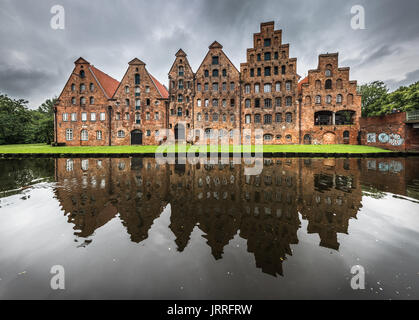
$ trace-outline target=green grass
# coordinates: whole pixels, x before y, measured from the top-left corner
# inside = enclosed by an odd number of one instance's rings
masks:
[[[148,153],[155,153],[158,147],[156,146],[98,146],[72,147],[68,146],[62,147],[54,147],[43,144],[22,144],[18,145],[0,145],[0,153],[17,153],[21,154],[28,153],[47,153],[51,154],[70,153],[74,154],[81,153],[85,154],[92,153],[102,153],[106,154],[117,153],[131,153],[135,154]],[[391,152],[391,151],[369,146],[349,145],[263,145],[263,152],[292,152],[315,153],[366,153]],[[237,150],[230,146],[228,150],[232,152]],[[219,151],[228,151],[220,146],[218,148]],[[193,146],[192,148],[198,151],[198,146]],[[168,149],[167,152],[173,152],[172,150]],[[207,151],[211,148],[207,145]],[[252,146],[252,151],[254,151],[254,146]],[[187,149],[191,148],[188,145]]]

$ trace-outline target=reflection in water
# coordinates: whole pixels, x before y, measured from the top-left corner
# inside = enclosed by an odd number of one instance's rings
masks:
[[[385,191],[418,198],[418,169],[414,162],[403,159],[376,160],[346,159],[265,159],[263,171],[259,176],[244,176],[244,165],[222,164],[181,164],[159,166],[154,159],[132,158],[104,159],[55,159],[55,194],[70,223],[74,225],[75,235],[87,239],[83,245],[88,245],[94,238],[94,232],[118,215],[130,236],[132,242],[139,243],[145,240],[154,221],[170,203],[171,212],[169,229],[174,233],[178,252],[183,252],[188,245],[192,232],[196,226],[202,231],[214,258],[222,259],[224,248],[237,234],[247,241],[247,250],[254,255],[257,267],[267,274],[274,276],[283,275],[282,264],[292,253],[290,245],[298,243],[297,233],[304,218],[308,223],[308,232],[320,236],[319,246],[339,250],[338,233],[348,233],[349,219],[355,218],[360,207],[364,188],[364,195],[379,196],[380,192]]]

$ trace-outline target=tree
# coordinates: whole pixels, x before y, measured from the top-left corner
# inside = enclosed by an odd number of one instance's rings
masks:
[[[34,142],[50,144],[54,139],[54,106],[57,99],[53,98],[54,99],[48,99],[40,106],[35,111],[31,111],[32,115],[31,131],[31,135],[29,138],[30,142]]]
[[[22,99],[17,99],[19,100],[12,99],[5,95],[0,94],[0,144],[12,144],[25,143],[27,138],[28,130],[31,120],[29,111],[26,105],[29,102]]]
[[[359,90],[362,96],[362,116],[365,117],[370,116],[379,115],[381,110],[382,104],[382,99],[385,98],[388,92],[388,89],[385,84],[381,81],[374,81],[369,83],[361,85]]]

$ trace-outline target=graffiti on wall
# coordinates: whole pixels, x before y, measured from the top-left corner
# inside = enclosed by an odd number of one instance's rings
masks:
[[[403,165],[400,161],[392,160],[390,161],[379,161],[378,164],[378,170],[382,172],[385,172],[398,173],[404,170],[404,166]],[[368,160],[367,162],[367,166],[368,170],[377,170],[377,161],[375,160]]]
[[[396,134],[392,133],[389,134],[385,133],[380,133],[378,136],[378,141],[383,144],[387,144],[387,143],[393,146],[400,146],[404,143],[404,139],[402,138],[400,134]],[[376,138],[377,134],[375,133],[367,133],[367,143],[377,143]]]

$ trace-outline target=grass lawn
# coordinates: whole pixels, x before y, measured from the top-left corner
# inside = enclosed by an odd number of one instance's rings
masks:
[[[91,153],[155,153],[158,146],[100,146],[72,147],[68,146],[60,147],[51,147],[50,145],[40,144],[21,144],[19,145],[0,145],[0,153],[48,153],[52,154],[69,153],[75,154],[80,153],[86,154]],[[351,145],[263,145],[263,152],[286,152],[321,153],[366,153],[391,152],[391,151],[369,146]],[[229,150],[230,152],[237,151],[230,145]],[[220,145],[217,150],[225,152],[228,150],[222,149]],[[197,146],[192,146],[194,150],[199,151]],[[172,150],[168,149],[167,152],[173,152]],[[207,145],[207,151],[211,148]],[[251,149],[254,150],[254,145]],[[188,146],[187,149],[192,148]]]

